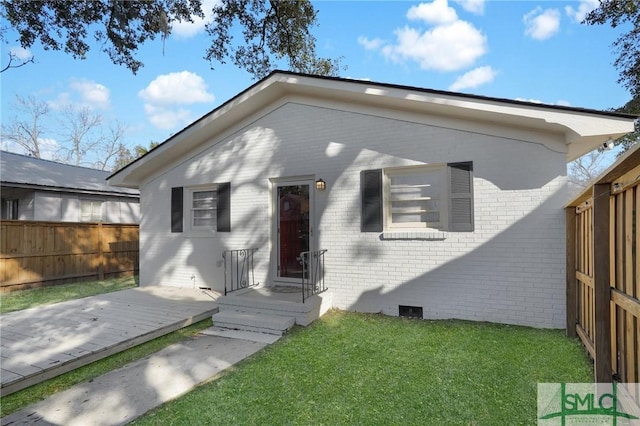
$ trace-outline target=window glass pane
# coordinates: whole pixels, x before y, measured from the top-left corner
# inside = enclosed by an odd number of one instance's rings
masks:
[[[81,220],[84,221],[98,222],[102,220],[101,209],[102,201],[83,200],[81,202]]]
[[[193,192],[193,202],[192,204],[193,208],[200,208],[211,209],[215,207],[215,191],[202,191],[198,192]]]
[[[213,210],[194,210],[194,218],[215,218],[215,211]]]
[[[92,220],[95,221],[99,221],[101,218],[101,203],[97,202],[92,202]]]
[[[84,201],[82,201],[81,206],[81,211],[82,215],[90,215],[91,213],[91,206],[90,202]]]
[[[194,228],[198,227],[215,228],[216,224],[216,211],[217,203],[215,190],[192,191],[191,207],[192,213],[192,225]]]
[[[215,218],[215,217],[211,218],[194,218],[194,226],[199,227],[214,227],[216,223]]]

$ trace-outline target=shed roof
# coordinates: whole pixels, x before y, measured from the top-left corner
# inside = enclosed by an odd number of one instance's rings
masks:
[[[293,96],[298,98],[319,99],[378,107],[416,113],[437,115],[554,133],[560,135],[567,146],[567,161],[571,161],[611,140],[633,131],[636,116],[606,111],[535,103],[465,94],[369,81],[311,75],[280,71],[275,71],[177,133],[146,154],[109,177],[109,182],[115,185],[135,188],[168,163],[186,154],[211,138],[253,113],[282,98]]]
[[[112,186],[106,180],[111,172],[71,165],[56,162],[4,151],[0,151],[0,185],[58,191],[89,193],[133,197],[139,197],[139,190]]]

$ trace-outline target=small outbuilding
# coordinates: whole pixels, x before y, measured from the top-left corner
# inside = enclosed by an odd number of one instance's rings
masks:
[[[20,220],[66,222],[138,223],[140,215],[139,200],[139,190],[112,186],[105,181],[111,172],[65,164],[0,150],[0,167],[1,219],[6,220]]]

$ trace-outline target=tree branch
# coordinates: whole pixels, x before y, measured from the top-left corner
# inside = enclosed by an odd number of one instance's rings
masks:
[[[7,65],[2,69],[1,68],[0,73],[7,71],[8,69],[12,69],[19,68],[29,63],[34,63],[34,58],[33,56],[30,58],[17,65],[12,65],[13,60],[17,58],[15,54],[10,52],[9,53],[9,61]]]

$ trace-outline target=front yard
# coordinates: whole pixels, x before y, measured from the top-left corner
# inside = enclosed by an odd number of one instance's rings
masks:
[[[567,339],[562,330],[544,330],[504,325],[458,321],[420,321],[372,315],[332,311],[307,329],[296,328],[280,341],[239,364],[216,380],[200,387],[179,399],[164,405],[142,417],[134,424],[315,424],[536,424],[536,389],[539,382],[591,382],[593,375],[592,365],[577,341]]]

